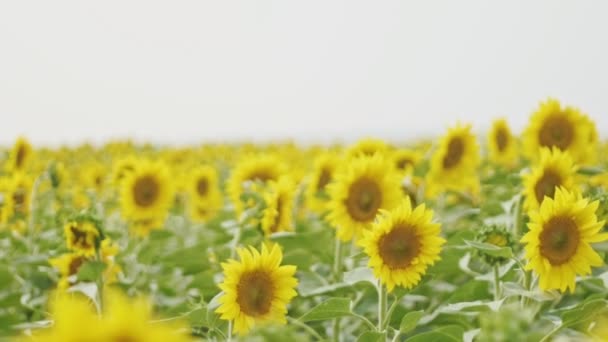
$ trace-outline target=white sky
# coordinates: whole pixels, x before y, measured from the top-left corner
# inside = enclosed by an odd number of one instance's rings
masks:
[[[478,132],[488,127],[493,117],[506,115],[517,130],[521,129],[539,100],[552,96],[581,108],[596,120],[601,131],[608,131],[608,2],[604,1],[437,1],[250,1],[0,1],[0,143],[6,144],[23,133],[36,143],[99,142],[116,136],[179,143],[213,140],[293,138],[304,141],[350,140],[369,135],[402,140],[425,134],[438,134],[458,120],[473,122]]]

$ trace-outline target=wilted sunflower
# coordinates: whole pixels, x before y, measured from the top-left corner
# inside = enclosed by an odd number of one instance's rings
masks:
[[[148,219],[158,217],[165,217],[173,201],[173,190],[171,184],[169,172],[165,164],[159,161],[154,162],[146,161],[140,161],[132,172],[127,175],[123,181],[121,187],[121,205],[123,216],[128,219],[137,220]]]
[[[540,150],[540,160],[538,165],[532,167],[531,171],[523,176],[524,193],[525,197],[524,207],[528,210],[534,210],[538,208],[545,197],[553,197],[556,189],[561,186],[569,190],[575,188],[575,182],[576,168],[570,156],[567,152],[563,152],[556,148],[550,151],[547,147]]]
[[[400,174],[407,175],[412,175],[414,168],[419,162],[422,158],[422,155],[418,151],[410,149],[397,149],[392,154],[393,161],[396,169]]]
[[[24,171],[29,161],[32,159],[33,151],[31,144],[24,137],[18,138],[9,154],[9,158],[7,166],[7,169],[12,172],[17,171]]]
[[[235,207],[237,214],[241,214],[246,208],[246,204],[242,203],[241,196],[244,191],[244,183],[256,181],[264,183],[278,180],[280,176],[285,175],[286,168],[279,158],[272,155],[263,155],[255,156],[247,156],[235,166],[227,182],[227,192]]]
[[[292,222],[296,185],[287,177],[281,177],[278,182],[271,182],[263,197],[264,197],[265,207],[262,213],[261,226],[265,234],[269,235],[276,232],[293,230]]]
[[[73,220],[64,225],[64,232],[68,249],[72,250],[81,255],[88,257],[94,256],[99,245],[100,233],[98,228],[95,223],[87,220]]]
[[[327,205],[329,197],[327,193],[327,185],[332,182],[339,164],[341,160],[336,155],[328,153],[323,153],[316,157],[314,161],[314,169],[306,188],[306,203],[308,208],[320,214],[327,210]]]
[[[488,147],[490,160],[502,166],[510,168],[516,165],[519,157],[518,152],[517,140],[512,134],[506,120],[502,119],[497,119],[493,124],[488,136]]]
[[[564,292],[568,289],[574,292],[576,275],[590,275],[592,266],[597,267],[603,265],[603,260],[592,248],[590,244],[608,240],[608,233],[600,233],[605,221],[598,221],[595,213],[598,207],[598,201],[590,202],[579,194],[558,187],[553,198],[545,198],[538,211],[530,212],[529,230],[520,241],[525,244],[525,256],[528,261],[526,269],[535,271],[539,276],[539,285],[542,290],[557,289]]]
[[[362,233],[371,226],[380,209],[391,209],[397,206],[403,198],[401,191],[399,178],[390,161],[380,155],[376,154],[370,157],[366,156],[360,157],[349,160],[336,176],[334,182],[328,186],[330,201],[328,205],[329,212],[327,219],[333,227],[337,229],[337,237],[343,241],[360,238]]]
[[[448,132],[440,141],[437,149],[432,156],[430,170],[427,176],[428,195],[432,197],[440,192],[445,190],[477,192],[479,185],[477,170],[479,163],[479,147],[475,137],[471,132],[471,125],[463,126],[459,125],[448,130]]]
[[[219,300],[221,304],[216,310],[222,319],[234,321],[234,331],[238,334],[246,334],[258,322],[275,322],[285,324],[286,320],[287,306],[291,299],[297,295],[295,289],[297,282],[295,277],[296,267],[289,265],[281,266],[282,254],[279,245],[275,244],[269,249],[263,244],[260,252],[251,246],[249,249],[241,248],[237,250],[241,262],[230,259],[221,265],[224,271],[224,281],[218,286],[224,291]]]
[[[551,148],[557,148],[563,151],[568,151],[577,163],[586,163],[585,159],[589,154],[588,149],[595,147],[589,145],[590,141],[590,127],[585,119],[578,109],[571,107],[562,107],[558,100],[549,98],[546,102],[541,103],[540,108],[530,117],[530,122],[523,135],[523,139],[526,155],[533,160],[536,159],[540,148],[544,147]]]
[[[346,152],[346,158],[348,159],[356,157],[365,156],[372,156],[375,154],[379,154],[384,156],[388,155],[390,148],[388,144],[384,140],[372,138],[365,138],[360,140],[349,148]]]
[[[391,211],[383,211],[378,220],[371,229],[365,232],[360,244],[370,258],[369,265],[373,270],[375,275],[387,288],[389,292],[393,290],[395,286],[401,286],[409,289],[418,284],[421,278],[426,272],[427,267],[434,264],[440,257],[441,246],[446,242],[440,235],[440,224],[432,222],[433,216],[432,210],[426,208],[424,204],[412,209],[409,200],[405,200],[402,205]]]

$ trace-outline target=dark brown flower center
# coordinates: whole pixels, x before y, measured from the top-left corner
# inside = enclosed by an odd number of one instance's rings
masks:
[[[561,150],[567,149],[574,140],[574,128],[571,122],[561,113],[555,113],[544,121],[544,122],[540,129],[538,138],[541,146],[550,147],[557,147]]]
[[[273,282],[269,274],[260,270],[251,271],[242,275],[238,284],[237,285],[237,302],[239,305],[241,311],[250,316],[262,316],[266,314],[270,311],[275,291]]]
[[[274,180],[275,178],[274,176],[267,172],[260,170],[259,170],[250,174],[246,179],[246,180],[251,181],[255,181],[266,182],[270,180]]]
[[[79,247],[85,249],[91,248],[92,246],[87,240],[87,232],[85,231],[79,230],[81,229],[77,226],[72,226],[71,225],[70,230],[72,234],[72,242],[74,245]]]
[[[560,265],[569,261],[576,252],[580,241],[580,236],[576,222],[572,218],[563,216],[557,216],[548,221],[544,226],[539,238],[540,242],[540,253],[553,265]]]
[[[19,169],[21,169],[25,160],[26,154],[26,148],[22,145],[20,145],[17,150],[16,155],[15,161],[16,163],[16,167]]]
[[[317,191],[323,191],[327,185],[328,184],[330,183],[331,179],[332,179],[330,170],[326,168],[323,168],[319,176],[317,186]]]
[[[408,267],[419,254],[421,246],[420,244],[420,240],[414,228],[408,224],[404,224],[395,227],[389,232],[381,237],[378,242],[378,248],[379,254],[385,264],[392,269],[399,269]]]
[[[409,158],[402,158],[397,161],[396,165],[399,170],[405,170],[408,166],[412,166],[414,161]]]
[[[270,231],[274,233],[278,231],[284,214],[283,212],[285,208],[284,207],[284,201],[283,196],[279,195],[277,199],[277,205],[276,209],[277,211],[277,216],[276,216],[272,226],[270,227]]]
[[[350,187],[348,196],[345,202],[348,212],[353,219],[364,222],[370,221],[374,219],[382,202],[382,194],[380,188],[376,182],[370,179],[362,178],[353,183]]]
[[[208,181],[206,178],[199,178],[197,182],[197,187],[196,187],[198,195],[202,197],[206,196],[208,191],[209,186]]]
[[[499,151],[501,152],[505,150],[508,144],[509,140],[509,135],[503,127],[499,127],[496,132],[495,139],[498,150]]]
[[[69,275],[76,275],[79,270],[81,265],[84,263],[85,259],[84,257],[78,256],[71,260],[70,264],[69,265]]]
[[[141,207],[148,207],[154,204],[158,197],[159,196],[160,188],[158,181],[153,177],[148,175],[149,176],[143,176],[136,180],[133,190],[134,199],[136,204]]]
[[[544,171],[544,172],[541,178],[537,182],[534,188],[536,198],[538,203],[542,203],[545,196],[553,198],[556,188],[562,184],[561,176],[552,170],[548,169]]]
[[[464,143],[461,138],[455,137],[450,140],[448,147],[447,152],[443,159],[443,166],[445,169],[449,169],[453,167],[458,165],[461,160],[464,153],[464,147],[465,149]]]

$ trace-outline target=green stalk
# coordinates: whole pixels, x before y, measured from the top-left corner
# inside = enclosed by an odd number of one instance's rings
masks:
[[[334,252],[335,252],[334,258],[333,273],[336,284],[342,280],[342,242],[336,236],[335,241],[335,248]],[[340,318],[335,318],[333,326],[333,338],[335,342],[340,342]]]
[[[387,315],[387,294],[386,290],[380,281],[378,281],[378,287],[377,285],[378,295],[378,326],[377,331],[384,331],[384,323],[386,319]]]
[[[499,269],[498,265],[494,265],[493,269],[494,271],[494,279],[495,291],[494,298],[495,300],[499,300],[501,296],[501,292],[500,275]]]

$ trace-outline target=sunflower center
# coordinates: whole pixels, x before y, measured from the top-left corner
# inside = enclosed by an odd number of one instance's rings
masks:
[[[72,237],[72,241],[74,245],[87,249],[92,247],[87,240],[87,233],[82,231],[75,226],[71,226],[70,229],[73,236]]]
[[[447,153],[443,159],[443,166],[445,169],[449,169],[459,164],[460,160],[461,160],[464,153],[464,145],[463,140],[457,137],[451,139],[448,145]]]
[[[79,256],[71,260],[71,261],[69,264],[69,275],[73,275],[77,273],[80,267],[84,262],[85,260],[83,257]]]
[[[278,196],[277,201],[277,205],[276,209],[277,211],[277,215],[274,221],[272,226],[270,227],[270,231],[274,233],[278,231],[282,219],[283,211],[283,205],[284,207],[282,196]]]
[[[560,175],[551,170],[545,170],[542,177],[538,180],[536,184],[534,189],[536,198],[538,203],[542,203],[545,196],[553,198],[556,188],[562,184]]]
[[[486,237],[485,242],[499,247],[505,247],[507,244],[507,239],[504,235],[493,233]]]
[[[369,221],[375,218],[376,214],[382,203],[382,196],[380,188],[377,183],[372,180],[365,178],[361,178],[351,185],[346,203],[347,209],[351,217],[358,221]]]
[[[206,178],[200,178],[197,182],[197,193],[202,197],[206,196],[208,191],[209,186],[208,182]]]
[[[147,207],[153,205],[156,200],[158,196],[160,191],[158,182],[154,177],[150,176],[145,176],[138,179],[135,184],[133,190],[135,202],[138,206],[143,207]]]
[[[250,176],[245,180],[253,181],[257,181],[264,182],[275,179],[274,178],[274,177],[268,173],[263,171],[257,171],[250,174]]]
[[[319,176],[317,186],[317,191],[322,191],[324,190],[326,186],[331,180],[331,173],[328,169],[324,168],[323,168]]]
[[[267,272],[256,270],[243,274],[237,286],[237,302],[239,305],[241,311],[250,316],[261,316],[266,314],[270,311],[275,291],[273,282],[270,276]]]
[[[112,338],[111,342],[137,342],[141,340],[140,338],[134,336],[128,335],[119,335]]]
[[[540,253],[553,265],[560,265],[569,261],[572,256],[576,253],[580,240],[580,236],[577,225],[572,218],[561,216],[557,216],[548,221],[544,226],[539,238],[540,242]]]
[[[378,244],[378,248],[379,254],[385,264],[392,269],[400,269],[408,267],[419,254],[421,246],[420,240],[415,231],[414,227],[407,225],[400,225],[395,227],[389,232],[380,238]]]
[[[411,159],[407,158],[402,158],[397,161],[397,167],[399,170],[403,170],[409,166],[413,165],[413,161]]]
[[[504,128],[500,127],[496,132],[495,139],[497,147],[500,152],[504,151],[508,144],[509,139],[509,135],[507,133]]]
[[[17,150],[16,157],[16,164],[17,168],[21,168],[22,165],[24,161],[26,155],[26,151],[25,147],[21,145]]]
[[[549,117],[543,124],[539,132],[539,141],[541,146],[550,147],[557,147],[562,150],[564,150],[568,148],[574,139],[574,128],[569,120],[560,114]]]

